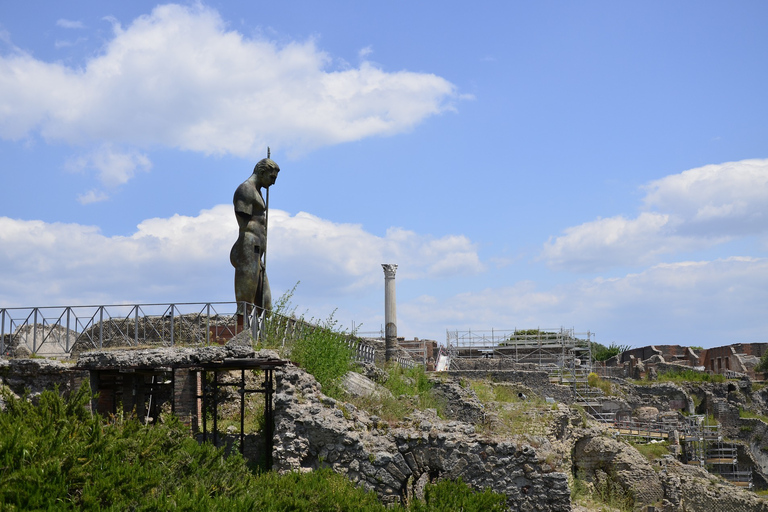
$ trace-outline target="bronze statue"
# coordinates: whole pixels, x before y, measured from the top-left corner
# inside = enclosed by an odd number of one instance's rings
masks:
[[[235,212],[239,228],[239,235],[230,253],[230,260],[235,269],[235,294],[238,305],[238,315],[250,314],[250,305],[243,312],[242,303],[254,304],[259,309],[258,313],[271,310],[271,294],[265,268],[266,258],[269,187],[275,183],[280,169],[278,165],[270,159],[268,150],[268,156],[257,163],[251,176],[236,189],[233,200]],[[262,194],[263,188],[267,188],[266,203]]]

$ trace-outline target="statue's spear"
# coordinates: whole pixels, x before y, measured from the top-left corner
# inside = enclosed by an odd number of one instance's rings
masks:
[[[261,303],[264,308],[263,314],[266,316],[266,305],[265,301],[266,289],[266,260],[267,254],[268,226],[269,204],[269,195],[270,187],[266,186],[265,211],[265,224],[264,231],[265,229],[264,245],[262,253],[262,261],[261,270],[262,274],[261,279],[262,294]],[[271,158],[270,146],[267,149],[267,159]]]

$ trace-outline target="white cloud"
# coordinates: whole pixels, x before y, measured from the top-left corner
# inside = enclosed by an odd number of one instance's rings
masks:
[[[81,44],[87,41],[87,38],[83,37],[78,37],[75,41],[65,40],[56,40],[53,46],[57,49],[71,47]]]
[[[286,275],[293,269],[302,268],[299,278],[304,283],[306,278],[300,276],[309,276],[326,290],[352,291],[379,284],[382,278],[381,263],[396,261],[400,267],[398,277],[402,279],[434,278],[449,275],[472,275],[484,270],[474,246],[466,237],[450,235],[439,239],[396,228],[389,229],[383,238],[366,232],[359,224],[337,224],[303,212],[291,217],[285,212],[277,210],[270,213],[270,258]]]
[[[82,172],[88,170],[95,170],[99,180],[105,187],[113,188],[126,183],[134,176],[137,171],[149,171],[152,165],[147,155],[134,151],[123,151],[117,150],[110,144],[104,144],[99,148],[85,155],[70,159],[65,167],[74,172]]]
[[[768,202],[768,159],[753,159],[700,167],[654,181],[645,187],[647,194],[644,200],[646,207],[669,212],[685,220],[680,227],[678,232],[696,235],[708,235],[729,236],[765,233],[768,229],[768,213],[765,206]]]
[[[230,154],[252,158],[262,154],[268,142],[273,146],[296,152],[377,135],[390,135],[409,130],[425,118],[446,111],[456,96],[455,87],[443,78],[431,74],[408,72],[386,72],[365,61],[358,68],[339,70],[328,69],[332,58],[309,41],[279,45],[268,40],[248,38],[228,28],[217,12],[200,4],[190,7],[170,4],[156,7],[151,14],[137,18],[126,29],[114,23],[114,38],[82,68],[72,68],[59,63],[43,62],[19,50],[0,58],[0,137],[18,140],[38,131],[48,140],[75,144],[109,142],[147,148],[159,145],[214,154]]]
[[[741,236],[757,234],[768,235],[768,215],[764,206],[768,201],[768,159],[732,162],[693,169],[654,181],[643,188],[648,192],[643,201],[647,210],[631,220],[621,216],[597,220],[566,229],[563,235],[547,241],[540,256],[552,267],[585,272],[599,271],[613,266],[642,265],[657,262],[661,255],[710,247]]]
[[[155,218],[142,221],[133,235],[106,237],[92,226],[17,220],[0,216],[0,304],[47,305],[54,303],[111,303],[129,301],[187,301],[228,300],[232,294],[233,271],[229,262],[229,251],[238,234],[231,205],[219,205],[194,217],[178,215],[168,218]],[[406,271],[401,278],[420,278],[451,273],[466,274],[481,270],[473,245],[464,237],[446,237],[439,239],[395,229],[382,238],[365,232],[360,225],[338,224],[304,213],[293,216],[279,210],[271,210],[268,257],[270,281],[278,294],[301,280],[303,296],[325,298],[349,291],[380,285],[383,278],[380,264],[396,257]]]
[[[94,189],[92,189],[87,192],[79,195],[77,199],[81,204],[85,205],[108,200],[109,196],[105,192]]]
[[[398,321],[417,336],[428,336],[420,333],[444,333],[446,328],[462,330],[532,328],[575,328],[577,332],[597,331],[597,341],[606,344],[615,341],[639,346],[651,344],[678,344],[713,346],[738,342],[768,342],[768,320],[764,313],[764,306],[768,299],[768,259],[734,257],[715,260],[656,265],[642,272],[609,279],[582,280],[544,289],[531,282],[521,282],[513,286],[492,288],[476,292],[459,294],[448,298],[424,297],[398,306]]]
[[[373,53],[373,49],[372,46],[367,46],[358,51],[358,55],[360,59],[364,59]]]
[[[71,172],[80,172],[95,171],[99,181],[106,189],[112,190],[128,182],[138,172],[147,172],[151,169],[152,164],[147,155],[134,150],[130,151],[116,150],[110,143],[105,143],[100,147],[84,155],[78,157],[70,158],[64,166]],[[103,190],[92,189],[87,192],[78,196],[78,201],[83,205],[107,200],[110,196]]]
[[[81,21],[77,21],[64,19],[60,19],[56,21],[56,25],[63,28],[70,29],[84,29],[85,25]]]

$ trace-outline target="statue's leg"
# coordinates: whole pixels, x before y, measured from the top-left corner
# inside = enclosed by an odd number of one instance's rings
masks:
[[[238,314],[250,314],[250,307],[243,313],[241,304],[244,302],[252,304],[258,304],[258,300],[257,296],[259,285],[259,273],[260,267],[258,255],[258,246],[252,245],[246,236],[238,250],[233,252],[235,263],[235,295],[238,302]]]
[[[263,279],[262,287],[263,285],[263,307],[268,314],[272,308],[272,302],[271,291],[266,271],[261,272]]]

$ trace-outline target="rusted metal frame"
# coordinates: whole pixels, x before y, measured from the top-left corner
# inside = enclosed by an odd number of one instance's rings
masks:
[[[266,466],[271,469],[272,466],[273,437],[274,433],[274,410],[273,405],[274,383],[274,369],[265,369],[265,379],[263,384],[265,397],[265,421],[264,425],[265,435],[265,450]]]
[[[265,403],[264,410],[265,424],[264,431],[267,465],[271,468],[272,458],[271,454],[272,448],[272,438],[274,431],[274,408],[273,404],[274,386],[274,368],[261,368],[265,373],[261,389],[246,389],[245,384],[245,368],[240,368],[241,372],[240,382],[224,383],[218,381],[219,372],[234,368],[215,368],[208,371],[213,371],[214,378],[210,386],[205,375],[205,369],[200,370],[203,375],[203,391],[202,395],[203,405],[203,442],[207,442],[208,438],[206,412],[209,405],[209,400],[213,400],[213,446],[218,446],[218,415],[219,388],[229,386],[239,386],[238,392],[241,396],[240,439],[240,452],[244,454],[244,446],[245,434],[244,430],[245,398],[246,393],[261,393],[265,395]]]

